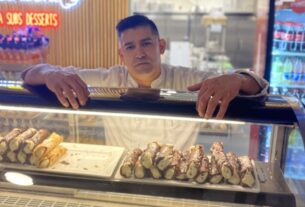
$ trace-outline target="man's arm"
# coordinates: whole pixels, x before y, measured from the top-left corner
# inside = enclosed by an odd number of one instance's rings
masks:
[[[71,105],[74,109],[78,109],[79,105],[85,105],[87,101],[89,94],[86,83],[76,74],[70,71],[63,70],[58,67],[47,64],[39,64],[31,67],[27,69],[23,72],[21,76],[23,79],[25,84],[35,85],[44,84],[53,92],[54,92],[60,102],[63,106],[68,107]]]

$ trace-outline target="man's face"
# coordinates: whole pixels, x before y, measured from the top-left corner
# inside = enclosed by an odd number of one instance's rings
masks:
[[[152,33],[150,27],[146,26],[140,26],[135,28],[125,30],[121,35],[119,39],[120,48],[119,49],[119,54],[123,62],[127,67],[129,72],[136,81],[145,82],[151,83],[154,80],[160,75],[161,69],[161,58],[160,54],[163,54],[165,49],[165,40],[160,40],[158,36]]]

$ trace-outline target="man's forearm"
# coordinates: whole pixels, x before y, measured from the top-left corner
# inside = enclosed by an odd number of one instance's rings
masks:
[[[53,66],[46,64],[39,64],[32,66],[24,71],[23,72],[21,76],[24,81],[24,83],[35,85],[45,84],[45,79],[46,75],[48,72],[56,70],[57,69]]]

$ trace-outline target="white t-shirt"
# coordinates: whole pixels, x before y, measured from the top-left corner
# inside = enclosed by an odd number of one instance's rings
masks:
[[[183,150],[196,143],[198,132],[200,126],[198,122],[176,120],[126,117],[109,117],[111,116],[103,118],[105,130],[106,144],[109,145],[122,146],[130,150],[136,147],[145,148],[147,144],[153,141],[158,141],[162,143],[169,143],[174,144],[176,148]],[[127,69],[123,66],[113,66],[107,70],[102,68],[94,69],[85,69],[77,70],[77,68],[69,67],[69,69],[77,73],[88,85],[96,87],[138,87],[137,83],[128,73]],[[153,81],[151,87],[154,88],[162,88],[180,90],[187,90],[188,86],[198,83],[207,78],[214,76],[215,74],[208,72],[181,67],[175,67],[163,64],[161,67],[161,74],[157,79]],[[263,91],[253,96],[261,96],[267,94],[268,82],[259,77],[251,72],[243,70],[239,70],[238,73],[247,73],[257,80]]]

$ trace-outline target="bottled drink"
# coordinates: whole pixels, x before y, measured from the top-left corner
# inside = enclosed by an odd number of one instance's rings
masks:
[[[294,24],[293,22],[287,22],[289,21],[285,22],[283,26],[283,30],[281,39],[282,39],[281,49],[285,51],[290,51],[294,44],[295,35]]]
[[[303,66],[302,62],[300,58],[296,58],[294,62],[293,63],[293,70],[291,78],[291,83],[294,84],[299,84],[299,82],[300,82],[303,71]]]
[[[283,64],[281,59],[280,56],[276,56],[272,62],[271,75],[271,84],[273,84],[278,85],[282,83],[283,69]]]
[[[280,94],[279,91],[280,90],[276,87],[270,87],[270,93],[274,95],[276,95]]]
[[[273,41],[273,49],[278,50],[276,49],[280,49],[280,45],[282,37],[283,33],[282,35],[283,30],[282,27],[283,23],[280,21],[276,21],[274,25]]]
[[[291,78],[293,70],[293,65],[292,60],[288,57],[286,57],[286,58],[283,65],[283,83],[288,84],[292,83],[291,82],[291,79],[293,78]]]
[[[288,88],[282,88],[282,92],[281,95],[288,96],[289,95],[288,92]]]
[[[300,99],[301,97],[300,96],[299,89],[297,88],[293,88],[292,91],[292,95],[291,93],[292,96],[297,98]]]
[[[302,45],[304,38],[304,28],[302,23],[296,23],[294,24],[295,32],[294,47],[291,49],[294,51],[298,51],[298,52],[302,50]]]

